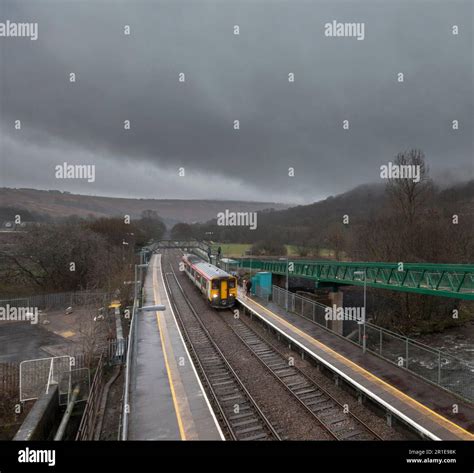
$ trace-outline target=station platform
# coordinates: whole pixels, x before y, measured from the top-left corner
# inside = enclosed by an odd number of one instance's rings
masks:
[[[289,313],[275,304],[248,297],[239,289],[238,302],[256,316],[346,381],[366,397],[370,398],[389,412],[409,425],[425,437],[434,440],[474,440],[474,405],[436,386],[426,382],[420,378],[368,352],[364,354],[360,348],[349,341],[342,338],[295,314]],[[453,414],[454,406],[457,406],[457,412]]]
[[[133,355],[130,385],[130,413],[128,431],[128,440],[224,440],[224,437],[190,357],[166,293],[161,268],[161,255],[154,255],[149,262],[144,288],[144,305],[165,304],[166,310],[162,312],[138,312],[136,328],[136,348]]]

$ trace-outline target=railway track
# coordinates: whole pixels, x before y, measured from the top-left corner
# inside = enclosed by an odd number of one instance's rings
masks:
[[[382,438],[365,423],[349,411],[330,394],[295,366],[290,364],[288,359],[278,349],[262,338],[251,328],[239,318],[233,319],[232,323],[226,320],[228,325],[240,339],[243,343],[258,359],[295,397],[314,417],[335,440],[382,440]]]
[[[281,440],[280,435],[263,413],[208,332],[180,284],[171,265],[169,265],[170,271],[164,273],[164,278],[169,297],[195,365],[210,395],[215,411],[226,431],[227,437],[233,440]]]

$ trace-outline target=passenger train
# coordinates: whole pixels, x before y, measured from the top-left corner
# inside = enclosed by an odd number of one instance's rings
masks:
[[[205,261],[194,255],[186,254],[181,258],[184,265],[184,271],[192,281],[204,295],[212,307],[217,308],[228,308],[234,306],[237,296],[237,279],[221,269]]]

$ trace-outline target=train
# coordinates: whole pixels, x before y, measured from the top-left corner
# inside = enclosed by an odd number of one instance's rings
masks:
[[[184,271],[189,278],[204,296],[212,307],[221,309],[233,307],[237,298],[237,278],[234,276],[194,255],[186,254],[182,258],[182,262],[184,267]]]

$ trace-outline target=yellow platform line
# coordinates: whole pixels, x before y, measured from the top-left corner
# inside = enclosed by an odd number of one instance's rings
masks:
[[[166,346],[164,341],[162,328],[160,320],[160,316],[159,312],[156,312],[157,323],[163,350],[165,364],[167,372],[173,403],[178,425],[180,434],[181,440],[186,440],[186,436],[177,399],[174,385],[168,360]],[[154,263],[152,268],[153,284],[153,292],[156,305],[157,304],[162,303],[161,302],[156,290],[156,271],[157,269]]]
[[[315,344],[324,351],[330,354],[347,366],[349,366],[363,376],[367,378],[371,378],[374,382],[379,384],[385,387],[396,397],[400,400],[409,404],[415,409],[419,408],[439,420],[441,425],[451,432],[469,440],[474,440],[474,435],[468,431],[424,405],[418,401],[412,398],[390,384],[371,373],[319,341],[315,339],[300,329],[257,302],[252,299],[248,299],[266,312],[272,317],[287,327],[291,330],[307,340]]]

